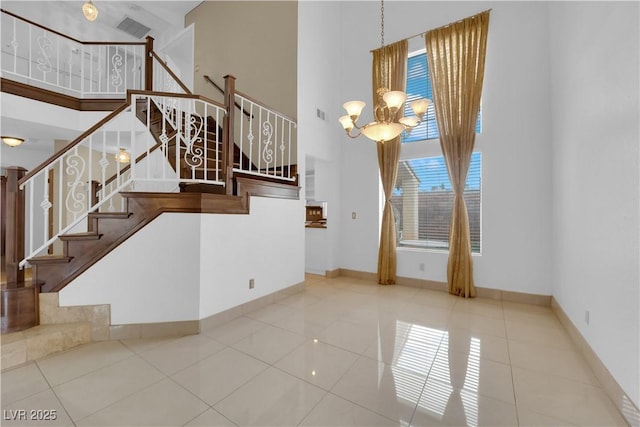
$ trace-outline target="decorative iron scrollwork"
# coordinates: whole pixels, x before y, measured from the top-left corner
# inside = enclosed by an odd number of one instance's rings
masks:
[[[41,56],[37,60],[37,67],[41,72],[46,73],[52,71],[53,67],[51,61],[51,56],[49,52],[51,50],[52,42],[45,36],[40,36],[36,39],[39,47]]]
[[[269,121],[265,121],[262,126],[263,130],[261,131],[266,138],[266,142],[265,140],[262,151],[263,160],[268,164],[273,163],[273,148],[270,146],[272,145],[273,127]]]
[[[111,75],[111,82],[114,87],[117,88],[123,84],[123,81],[121,73],[123,62],[123,57],[117,49],[116,52],[112,57],[111,60],[113,66],[112,70],[114,74]]]
[[[84,212],[85,209],[86,193],[82,188],[86,185],[82,179],[85,169],[85,160],[75,152],[66,159],[66,167],[65,171],[68,177],[72,177],[73,181],[68,183],[69,191],[66,196],[65,203],[67,210],[76,216]]]
[[[204,121],[202,117],[196,114],[188,114],[186,118],[185,135],[185,141],[186,149],[184,155],[185,163],[192,168],[201,167],[204,162],[204,149],[200,146],[196,146],[196,142],[202,144],[204,140],[202,136],[204,127]]]

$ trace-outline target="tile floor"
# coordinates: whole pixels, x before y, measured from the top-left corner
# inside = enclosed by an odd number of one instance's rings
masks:
[[[502,425],[507,426],[626,425],[549,308],[479,299],[463,300],[444,293],[400,286],[384,287],[350,278],[327,279],[316,277],[307,279],[307,290],[198,335],[167,339],[142,339],[91,343],[2,373],[2,425],[119,426],[369,426]],[[53,415],[56,420],[38,420]]]

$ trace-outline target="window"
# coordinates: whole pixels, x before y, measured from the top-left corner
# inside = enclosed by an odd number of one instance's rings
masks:
[[[391,200],[396,218],[397,241],[399,247],[407,247],[445,251],[449,249],[448,237],[450,220],[453,206],[453,194],[446,166],[438,144],[431,140],[439,138],[433,105],[431,105],[421,123],[408,134],[403,133],[402,143],[411,143],[411,147],[403,148],[403,153],[399,164],[396,184]],[[472,253],[481,253],[481,180],[482,156],[480,152],[473,152],[463,195],[466,204],[469,218]],[[410,54],[407,66],[407,102],[405,106],[405,115],[413,115],[408,103],[419,97],[433,99],[432,91],[425,49],[423,48]],[[480,112],[476,126],[476,133],[480,133],[482,117]]]
[[[391,200],[396,218],[397,241],[399,247],[448,250],[449,246],[448,238],[450,221],[454,198],[443,155],[442,156],[402,160],[399,164],[396,185]],[[472,253],[481,253],[481,170],[482,158],[480,152],[473,152],[463,195],[468,211]]]
[[[425,98],[433,100],[433,96],[425,49],[413,53],[409,56],[407,66],[407,83],[406,87],[407,99],[404,112],[404,116],[414,116],[409,104],[413,100],[420,98]],[[437,139],[439,136],[435,116],[435,110],[433,104],[431,104],[422,122],[417,127],[413,128],[409,134],[403,132],[402,142],[406,143],[431,139]],[[481,133],[481,111],[478,116],[476,127],[476,133]]]

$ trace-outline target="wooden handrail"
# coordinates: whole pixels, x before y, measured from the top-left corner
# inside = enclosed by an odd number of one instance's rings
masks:
[[[130,104],[130,97],[128,94],[126,101],[119,107],[90,128],[84,132],[61,150],[32,170],[19,180],[20,188],[32,177],[40,172],[48,165],[52,163],[65,154],[109,121],[127,108]]]
[[[216,88],[221,94],[224,94],[224,90],[211,79],[206,75],[202,76],[205,80],[206,81]]]
[[[206,75],[203,76],[205,80],[206,81],[215,87],[220,93],[224,95],[224,90],[211,79]],[[236,108],[240,109],[245,116],[249,118],[253,119],[253,115],[252,115],[241,107],[238,103],[234,101],[234,106],[235,104]]]
[[[278,115],[296,124],[297,122],[295,118],[292,118],[265,104],[241,92],[236,90],[235,94],[240,96],[263,108],[276,112]]]
[[[166,64],[154,51],[149,52],[152,56],[154,58],[159,62],[162,67],[178,84],[185,93],[189,95],[192,95],[192,93],[188,88],[180,79]]]
[[[80,44],[89,45],[145,45],[145,42],[109,42],[87,41],[81,41],[70,36],[64,34],[52,29],[22,17],[18,15],[8,11],[4,9],[0,9],[0,12],[4,13],[8,15],[23,21],[29,24],[37,27],[57,35],[75,42]]]
[[[189,99],[200,100],[206,102],[223,109],[226,111],[226,107],[221,103],[204,96],[196,94],[184,94],[168,92],[147,91],[135,90],[128,90],[127,93],[131,95],[144,95],[160,97],[168,97]]]

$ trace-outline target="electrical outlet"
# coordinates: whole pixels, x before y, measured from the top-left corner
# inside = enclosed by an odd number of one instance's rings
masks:
[[[419,270],[424,272],[425,270],[425,265],[424,263],[420,263],[419,266]]]
[[[352,212],[352,219],[354,219],[355,221],[356,217],[356,212]]]
[[[590,310],[585,310],[585,322],[588,326],[590,323]]]
[[[253,289],[255,285],[255,281],[253,278],[249,280],[249,289]]]

